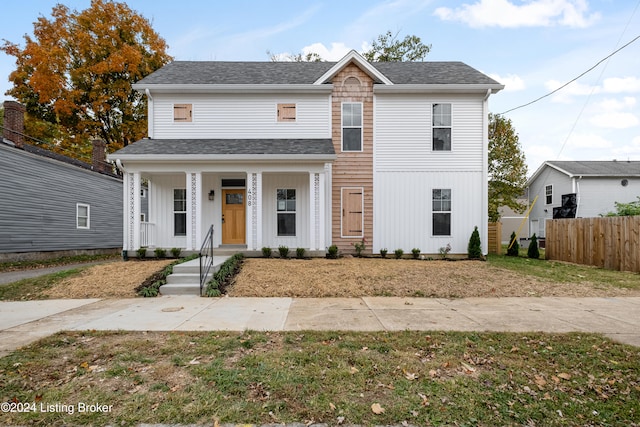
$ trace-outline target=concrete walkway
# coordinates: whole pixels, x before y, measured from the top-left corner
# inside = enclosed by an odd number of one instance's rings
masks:
[[[203,298],[195,296],[164,296],[158,298],[114,299],[54,300],[15,302],[0,302],[0,357],[41,338],[63,330],[197,331],[223,330],[242,331],[246,329],[280,331],[313,330],[394,331],[411,330],[484,331],[526,332],[537,331],[562,333],[572,331],[601,333],[619,342],[640,346],[640,297],[618,298],[562,298],[558,297],[441,299],[372,297],[360,298]]]

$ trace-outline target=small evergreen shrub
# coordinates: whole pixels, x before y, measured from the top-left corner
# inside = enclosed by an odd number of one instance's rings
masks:
[[[299,259],[304,259],[305,257],[305,248],[297,248],[296,251],[296,258]]]
[[[470,238],[468,245],[468,255],[469,259],[481,259],[482,255],[481,248],[481,243],[478,228],[479,227],[475,226]]]
[[[172,248],[171,247],[170,251],[173,257],[175,258],[179,258],[181,253],[181,248],[174,248],[176,247]]]
[[[263,247],[262,249],[262,253],[264,258],[271,258],[272,256],[272,249],[269,247]]]
[[[137,253],[138,258],[142,259],[146,257],[147,249],[148,248],[141,247],[136,251]]]
[[[403,257],[404,251],[401,249],[397,249],[394,251],[395,259],[399,259]]]
[[[413,259],[419,259],[420,253],[420,249],[418,248],[414,248],[411,250]]]
[[[510,239],[510,247],[508,247],[506,256],[511,256],[518,257],[519,255],[519,244],[516,237],[516,233],[512,232]]]
[[[166,256],[166,250],[161,248],[156,248],[154,251],[156,258],[165,258]]]
[[[326,257],[330,259],[337,259],[338,257],[338,253],[339,251],[337,246],[336,245],[332,245],[328,248],[328,252],[326,256]]]
[[[540,255],[537,239],[536,234],[534,233],[531,238],[527,252],[528,258],[539,259]]]
[[[384,248],[380,249],[380,254],[382,258],[386,258],[387,256],[388,251],[387,248]]]
[[[280,253],[280,258],[286,259],[289,258],[289,248],[286,246],[282,245],[278,247],[279,255]]]

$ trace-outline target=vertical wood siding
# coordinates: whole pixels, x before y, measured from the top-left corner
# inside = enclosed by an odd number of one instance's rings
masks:
[[[341,218],[342,212],[341,195],[343,187],[362,187],[364,192],[364,231],[363,235],[367,242],[366,252],[370,252],[373,237],[373,86],[373,82],[370,77],[354,64],[350,64],[337,74],[332,81],[334,87],[332,97],[332,137],[337,159],[333,162],[332,173],[332,243],[338,246],[341,251],[347,253],[355,253],[353,243],[358,242],[363,238],[342,238],[341,233]],[[343,102],[363,102],[363,152],[342,152],[342,126],[341,118]],[[361,83],[360,87],[343,84],[349,77],[356,77]]]
[[[373,251],[377,253],[380,248],[387,248],[390,252],[396,249],[403,249],[406,254],[413,248],[420,248],[422,253],[438,254],[439,248],[451,244],[453,254],[465,254],[470,236],[475,226],[479,227],[482,241],[486,242],[487,237],[486,230],[482,223],[483,213],[481,208],[482,194],[482,172],[440,172],[379,172],[375,174],[374,186],[375,196],[374,211],[375,223],[374,228]],[[451,189],[452,200],[451,223],[451,236],[432,236],[432,189]]]
[[[214,94],[208,95],[200,94],[178,95],[156,94],[154,98],[154,139],[183,138],[330,138],[329,94],[295,94],[283,96],[271,95],[232,95]],[[277,122],[277,106],[282,103],[296,104],[296,120],[291,122]],[[173,104],[192,104],[192,122],[174,122]]]
[[[116,248],[122,248],[123,207],[122,180],[116,179],[57,161],[32,154],[0,144],[0,193],[2,197],[2,207],[0,211],[0,252],[25,252]],[[76,203],[90,204],[90,229],[76,229]]]
[[[186,189],[186,174],[165,175],[155,175],[150,178],[152,183],[151,190],[149,222],[155,224],[155,246],[163,248],[185,248],[187,243],[186,236],[174,236],[173,189]]]

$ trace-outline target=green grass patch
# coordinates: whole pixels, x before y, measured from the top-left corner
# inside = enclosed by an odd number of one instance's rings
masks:
[[[534,259],[526,258],[526,251],[524,256],[515,257],[511,257],[503,255],[489,255],[487,259],[490,265],[511,270],[520,274],[529,275],[552,281],[559,283],[577,283],[588,282],[597,285],[613,286],[619,288],[640,289],[640,275],[636,273],[608,270],[591,266],[546,260],[542,259]]]
[[[31,278],[24,279],[4,285],[0,285],[0,300],[12,301],[45,299],[49,298],[42,292],[52,287],[59,282],[67,278],[75,276],[79,274],[88,267],[80,267]]]
[[[59,333],[0,359],[1,401],[70,405],[77,408],[80,402],[112,406],[108,413],[0,413],[1,423],[45,425],[129,425],[145,423],[304,423],[383,425],[450,425],[481,426],[498,425],[565,426],[586,425],[637,426],[640,415],[640,350],[593,334],[526,334],[455,332],[296,332],[270,333],[247,331],[243,333],[219,332],[211,333],[73,332]]]
[[[0,262],[0,272],[12,271],[28,269],[34,269],[48,267],[60,266],[70,264],[108,260],[115,260],[120,258],[120,254],[103,254],[101,255],[83,255],[59,257],[44,260],[30,261]]]

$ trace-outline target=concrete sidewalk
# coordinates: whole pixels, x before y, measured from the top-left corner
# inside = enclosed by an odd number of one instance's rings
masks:
[[[0,302],[0,357],[41,338],[63,330],[197,331],[223,330],[242,331],[247,329],[280,331],[313,330],[397,331],[405,330],[490,331],[521,332],[539,331],[560,333],[573,331],[601,333],[620,342],[640,346],[640,297],[618,298],[563,298],[559,297],[443,299],[370,297],[362,298],[202,298],[195,296],[166,296],[157,298],[144,298],[113,300],[56,300],[13,302]]]

